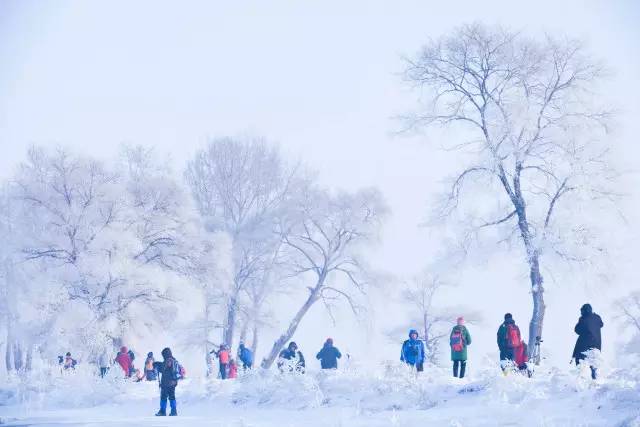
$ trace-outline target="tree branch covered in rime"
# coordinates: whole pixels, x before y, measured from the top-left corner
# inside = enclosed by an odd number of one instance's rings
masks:
[[[227,311],[222,341],[231,346],[237,332],[237,324],[242,313],[252,313],[252,322],[260,322],[263,301],[272,290],[263,280],[273,268],[273,260],[280,246],[280,240],[273,230],[274,224],[290,196],[291,189],[298,179],[298,168],[287,165],[277,148],[269,145],[262,138],[220,138],[212,140],[203,150],[198,151],[188,166],[185,175],[198,209],[209,230],[227,233],[232,240],[233,266],[233,280],[226,289]],[[249,297],[250,301],[243,301],[244,297]]]
[[[436,125],[459,127],[471,133],[470,141],[453,141],[453,148],[473,154],[471,163],[456,174],[436,213],[439,218],[453,218],[456,214],[464,224],[464,240],[476,239],[482,230],[498,226],[502,234],[501,241],[517,237],[521,244],[530,272],[534,309],[530,329],[530,342],[541,333],[544,313],[543,286],[540,262],[543,257],[591,263],[601,256],[604,249],[590,229],[599,227],[596,221],[583,215],[576,217],[571,215],[602,207],[616,196],[611,187],[615,174],[608,168],[606,134],[609,111],[599,106],[595,89],[605,73],[602,65],[592,59],[580,41],[547,37],[539,41],[503,28],[474,24],[463,26],[442,38],[429,42],[416,56],[406,59],[405,79],[425,95],[420,111],[405,118],[409,128]],[[584,223],[575,224],[579,217]]]
[[[365,293],[366,283],[366,272],[358,258],[358,251],[364,243],[370,243],[375,239],[388,211],[379,192],[373,189],[362,190],[353,194],[347,193],[332,194],[313,187],[309,187],[300,192],[279,223],[279,232],[283,245],[283,252],[279,262],[289,268],[294,276],[298,276],[300,281],[309,283],[307,296],[282,335],[277,339],[268,355],[262,362],[262,366],[266,368],[270,367],[287,341],[292,338],[300,322],[314,303],[321,300],[330,311],[333,297],[343,297],[356,314],[360,308],[354,296]]]

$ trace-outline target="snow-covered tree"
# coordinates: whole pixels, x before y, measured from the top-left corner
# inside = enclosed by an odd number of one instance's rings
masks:
[[[304,316],[316,302],[321,301],[328,305],[335,297],[344,298],[354,311],[358,312],[357,294],[365,292],[366,281],[365,277],[367,272],[358,258],[359,252],[366,243],[373,243],[387,213],[387,208],[380,193],[374,189],[367,189],[352,193],[342,192],[335,194],[310,186],[303,189],[282,218],[279,228],[283,246],[281,262],[288,265],[292,273],[308,284],[308,294],[282,334],[274,343],[269,353],[262,362],[263,368],[268,368],[273,364],[284,345],[292,338]]]
[[[514,251],[526,261],[529,272],[533,309],[529,330],[529,348],[534,349],[535,337],[542,334],[545,309],[542,260],[554,258],[587,263],[604,252],[586,212],[597,210],[612,194],[606,190],[607,179],[611,177],[606,160],[607,147],[602,138],[607,111],[599,107],[594,92],[602,75],[602,67],[588,55],[581,43],[573,40],[546,38],[540,41],[527,38],[521,33],[475,24],[464,26],[441,38],[428,43],[417,56],[407,59],[406,79],[426,95],[427,101],[421,110],[408,118],[409,126],[416,127],[438,124],[448,127],[457,126],[465,140],[453,141],[450,148],[460,152],[461,169],[453,179],[438,215],[444,218],[459,215],[466,225],[464,238],[469,242],[490,228],[497,227],[500,241],[518,240],[521,250]]]

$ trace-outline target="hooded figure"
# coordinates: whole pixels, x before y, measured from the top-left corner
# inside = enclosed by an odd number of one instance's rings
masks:
[[[243,365],[243,369],[251,369],[253,364],[253,352],[249,348],[248,349],[242,341],[239,345],[237,357],[241,361]]]
[[[127,346],[122,346],[120,351],[117,355],[115,360],[121,367],[126,377],[130,377],[131,373],[132,365],[131,360],[129,356]]]
[[[146,380],[149,381],[155,381],[157,378],[157,372],[154,365],[155,364],[155,360],[153,354],[153,352],[149,352],[145,361],[144,370],[144,375]]]
[[[416,368],[419,373],[423,371],[425,356],[425,350],[423,341],[418,338],[419,336],[417,330],[413,329],[409,331],[409,339],[404,341],[401,350],[401,355],[400,360],[411,366]]]
[[[451,359],[453,362],[453,371],[454,377],[463,378],[466,370],[467,352],[467,346],[471,344],[471,337],[469,332],[464,323],[464,318],[460,316],[457,320],[457,324],[453,328],[450,335]]]
[[[500,353],[500,360],[503,361],[511,360],[511,361],[515,360],[516,351],[519,347],[522,341],[519,327],[516,325],[511,313],[506,313],[504,317],[504,321],[500,326],[497,333],[497,342]]]
[[[71,369],[75,369],[77,362],[75,359],[73,359],[70,352],[67,352],[65,356],[64,363],[64,369],[66,370]]]
[[[160,409],[156,415],[157,416],[166,416],[167,400],[169,400],[171,411],[170,416],[177,416],[177,406],[175,394],[175,390],[178,383],[178,380],[182,378],[180,366],[177,360],[173,358],[171,350],[168,348],[164,348],[161,353],[163,357],[163,362],[155,362],[154,367],[160,375],[160,388],[161,392],[160,399]]]
[[[278,368],[283,372],[294,372],[304,373],[306,366],[304,357],[300,350],[298,352],[298,347],[296,343],[292,341],[288,345],[287,349],[282,350],[279,355]]]
[[[574,329],[578,337],[572,356],[575,360],[577,365],[586,358],[585,352],[592,349],[596,349],[601,350],[601,329],[603,326],[603,322],[601,318],[598,314],[594,313],[590,304],[584,304],[581,308],[581,316]],[[597,374],[595,367],[591,366],[592,374],[592,378],[595,379]]]
[[[324,344],[323,348],[319,352],[316,357],[321,363],[321,369],[337,369],[338,365],[338,359],[342,356],[340,352],[333,344],[333,338],[328,338]]]

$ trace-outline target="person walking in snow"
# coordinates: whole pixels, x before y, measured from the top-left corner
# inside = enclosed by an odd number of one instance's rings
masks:
[[[100,375],[102,379],[105,377],[109,369],[109,358],[106,347],[104,348],[102,352],[100,354],[98,358],[98,363],[100,371]]]
[[[237,358],[242,362],[244,370],[251,369],[253,364],[253,353],[250,349],[245,346],[244,342],[240,342],[237,354]]]
[[[319,352],[316,357],[321,363],[321,369],[338,369],[338,360],[343,356],[340,352],[334,345],[333,338],[327,338],[322,348]]]
[[[160,408],[156,415],[157,416],[166,416],[167,400],[169,401],[170,409],[170,416],[177,416],[177,405],[175,391],[179,380],[182,379],[182,370],[178,361],[174,358],[170,349],[168,348],[164,348],[161,353],[164,360],[161,362],[154,362],[154,367],[160,376]]]
[[[457,324],[453,328],[450,335],[451,359],[453,363],[453,376],[455,377],[464,378],[466,370],[467,354],[467,348],[471,343],[471,337],[469,332],[464,323],[464,318],[460,316],[457,320]]]
[[[145,361],[144,370],[144,375],[146,380],[149,381],[155,381],[157,378],[157,372],[154,365],[155,364],[155,360],[153,354],[153,352],[149,352]]]
[[[227,379],[228,375],[228,368],[230,357],[230,350],[225,344],[221,344],[218,351],[214,350],[210,351],[218,357],[219,361],[219,375],[222,380]]]
[[[77,362],[75,359],[73,359],[70,352],[67,352],[65,356],[63,368],[64,370],[75,369]]]
[[[132,365],[130,357],[128,353],[128,350],[126,346],[122,346],[120,350],[115,359],[115,361],[119,364],[123,371],[126,377],[130,377],[132,372]]]
[[[425,354],[425,349],[423,341],[419,339],[419,335],[416,329],[409,330],[409,339],[405,340],[402,346],[400,360],[404,362],[408,365],[417,370],[417,372],[422,372],[424,368]]]
[[[579,335],[576,342],[572,356],[575,360],[576,365],[579,365],[581,361],[586,359],[585,352],[595,349],[601,350],[601,330],[603,326],[603,322],[600,316],[593,312],[591,304],[584,304],[581,308],[581,315],[574,329],[575,333]],[[597,379],[597,368],[590,365],[592,379]]]
[[[292,372],[305,373],[306,365],[304,357],[301,351],[299,351],[296,343],[293,341],[289,343],[288,347],[280,352],[278,361],[277,365],[281,372]]]
[[[228,371],[228,379],[236,379],[238,374],[238,372],[237,374],[238,368],[235,359],[231,358],[229,362]]]
[[[504,316],[504,321],[500,326],[497,333],[497,342],[500,353],[501,370],[506,371],[507,364],[514,363],[516,359],[516,355],[521,353],[522,340],[519,328],[516,324],[511,313],[506,313]]]

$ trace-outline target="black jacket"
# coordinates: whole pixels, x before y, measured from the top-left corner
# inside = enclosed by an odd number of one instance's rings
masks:
[[[592,311],[590,306],[587,304],[581,308],[582,315],[574,329],[578,337],[573,353],[573,357],[579,359],[584,359],[585,355],[582,353],[591,349],[596,349],[601,350],[601,329],[603,326],[603,322],[600,316]]]
[[[159,374],[161,375],[160,380],[160,386],[164,388],[165,387],[171,388],[176,386],[180,377],[179,364],[173,357],[169,357],[162,362],[154,362],[154,367]]]
[[[321,362],[321,369],[337,369],[338,365],[337,359],[341,358],[341,354],[339,350],[335,347],[326,343],[315,358],[319,359]]]
[[[514,360],[513,348],[508,344],[507,337],[507,331],[508,325],[513,325],[518,331],[519,336],[520,332],[518,327],[513,319],[508,319],[503,322],[500,326],[497,332],[497,341],[498,347],[500,351],[500,360]]]

